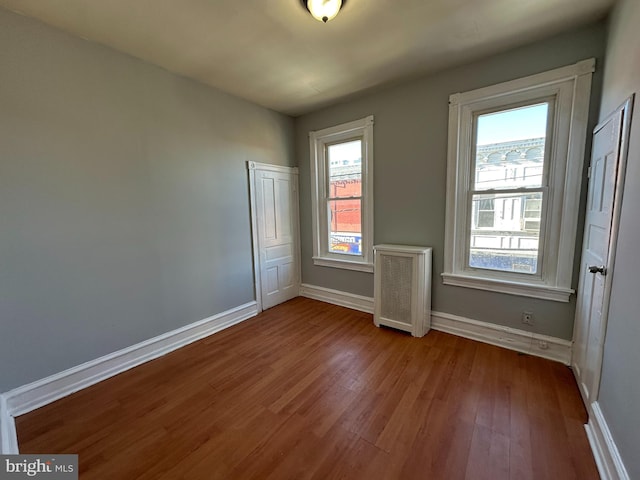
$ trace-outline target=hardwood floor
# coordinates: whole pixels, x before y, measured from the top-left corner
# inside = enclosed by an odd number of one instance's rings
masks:
[[[374,327],[371,315],[298,297],[255,318],[16,419],[21,453],[79,453],[81,479],[338,479],[564,479],[598,479],[598,475],[583,427],[587,417],[570,369],[560,364],[434,331],[420,340],[394,330]]]

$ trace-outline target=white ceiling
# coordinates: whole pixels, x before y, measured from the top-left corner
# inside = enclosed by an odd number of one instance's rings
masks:
[[[0,0],[1,5],[77,35],[108,46],[259,104],[290,115],[297,115],[380,85],[465,62],[535,40],[603,17],[615,0],[348,0],[339,15],[325,25],[312,18],[298,0]]]

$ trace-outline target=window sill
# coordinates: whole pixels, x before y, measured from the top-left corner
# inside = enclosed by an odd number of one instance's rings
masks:
[[[442,276],[444,285],[450,285],[484,290],[547,300],[562,302],[568,302],[571,295],[576,292],[571,289],[538,284],[514,282],[464,275],[447,273],[443,273]]]
[[[367,263],[355,261],[320,257],[313,257],[314,265],[337,268],[373,273],[374,267],[372,263]]]

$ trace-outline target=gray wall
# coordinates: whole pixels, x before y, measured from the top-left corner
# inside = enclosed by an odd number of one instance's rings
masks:
[[[640,457],[638,453],[640,442],[640,347],[640,298],[638,285],[640,277],[640,255],[638,251],[640,244],[640,42],[640,3],[636,0],[622,0],[616,7],[610,21],[601,113],[602,117],[606,116],[632,94],[636,93],[619,234],[617,255],[613,269],[613,285],[604,353],[604,359],[599,402],[631,479],[640,479]]]
[[[73,37],[33,20],[0,9],[0,381],[0,393],[255,299],[254,298],[246,160],[286,165],[293,165],[293,120],[104,47]]]
[[[575,301],[560,303],[443,285],[440,276],[443,266],[447,145],[448,100],[450,94],[482,87],[574,63],[585,58],[596,57],[598,65],[602,65],[606,30],[602,24],[596,24],[474,63],[445,71],[359,98],[298,118],[296,122],[296,152],[300,169],[302,265],[302,282],[368,296],[373,295],[373,278],[371,274],[314,266],[312,260],[311,200],[308,132],[371,115],[375,115],[374,138],[374,242],[423,245],[434,247],[433,309],[439,311],[522,329],[521,312],[525,310],[534,312],[537,322],[532,331],[567,339],[572,336]],[[595,124],[600,97],[601,69],[594,76],[591,123]]]

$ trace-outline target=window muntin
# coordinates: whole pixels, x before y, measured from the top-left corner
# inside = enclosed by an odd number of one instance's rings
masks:
[[[310,133],[313,231],[313,260],[315,265],[326,266],[372,272],[373,268],[373,200],[372,168],[373,150],[373,116]]]
[[[495,199],[490,196],[474,196],[473,201],[474,207],[473,205],[474,214],[471,229],[476,230],[484,228],[491,229],[495,226]]]

